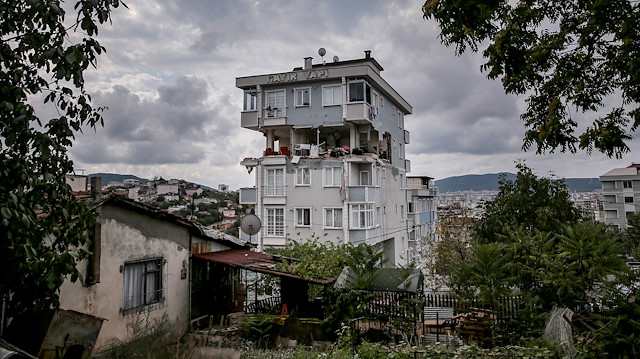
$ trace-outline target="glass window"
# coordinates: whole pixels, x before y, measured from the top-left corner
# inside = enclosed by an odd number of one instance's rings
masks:
[[[296,208],[296,226],[299,227],[309,227],[311,224],[311,209],[309,208]]]
[[[349,102],[357,102],[364,101],[371,104],[371,89],[368,83],[361,80],[359,81],[354,81],[349,83]]]
[[[351,206],[351,228],[359,228],[361,229],[370,228],[373,226],[373,208],[371,204],[355,204]]]
[[[340,208],[327,208],[329,209],[325,209],[325,227],[328,228],[341,228],[343,227],[342,220],[342,209]]]
[[[280,90],[276,91],[267,92],[266,95],[267,99],[266,104],[266,109],[267,117],[285,117],[285,90]]]
[[[302,89],[296,89],[296,107],[310,106],[310,88],[304,88]]]
[[[309,186],[310,184],[310,172],[309,168],[297,168],[296,171],[296,185],[299,186]]]
[[[273,208],[266,210],[266,236],[284,236],[284,208]]]
[[[335,86],[327,86],[323,87],[323,106],[341,105],[342,101],[342,85],[337,85]]]
[[[632,181],[623,181],[623,188],[633,188],[632,183]]]
[[[278,169],[269,169],[265,171],[267,172],[266,179],[267,183],[266,184],[266,196],[280,196],[284,195],[284,170],[281,168]]]
[[[369,184],[369,172],[367,171],[360,171],[360,186],[368,186]]]
[[[246,111],[255,111],[256,109],[256,90],[246,90],[244,93],[244,105],[243,110]]]
[[[163,258],[157,258],[155,259],[124,263],[124,272],[123,309],[124,311],[133,309],[159,302],[163,299],[162,280],[162,274]]]
[[[625,204],[626,203],[634,203],[633,197],[624,197]]]
[[[339,187],[341,186],[342,172],[342,167],[328,167],[326,168],[325,169],[325,187]]]

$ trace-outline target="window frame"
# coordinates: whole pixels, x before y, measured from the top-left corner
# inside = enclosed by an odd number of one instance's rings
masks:
[[[373,210],[373,205],[369,203],[360,203],[358,204],[351,204],[350,207],[351,218],[350,219],[351,229],[370,229],[374,227]]]
[[[323,187],[336,188],[338,188],[342,186],[342,181],[343,167],[339,166],[329,166],[323,168]],[[339,169],[339,182],[337,185],[335,182],[335,173],[336,169]],[[327,172],[331,172],[331,184],[328,183],[327,178]]]
[[[311,185],[310,167],[301,167],[300,168],[296,168],[295,177],[295,186],[298,187],[310,187]],[[301,179],[300,174],[301,172],[302,174],[302,181],[303,182],[299,181]],[[304,172],[306,172],[306,177],[304,176]],[[307,180],[305,184],[305,179]]]
[[[272,208],[265,208],[265,224],[264,228],[265,230],[264,237],[285,237],[285,220],[286,220],[284,207],[274,207]],[[281,220],[278,216],[278,210],[280,213]],[[280,223],[278,220],[280,219]],[[269,213],[272,212],[272,214]]]
[[[627,204],[633,204],[634,202],[634,197],[632,196],[625,196],[624,199],[624,203]]]
[[[336,84],[332,85],[323,85],[322,88],[322,103],[323,107],[334,106],[341,106],[342,104],[342,85],[340,84]],[[328,103],[328,102],[325,95],[325,91],[328,89],[332,89],[332,100],[336,101],[335,96],[335,91],[336,87],[339,91],[338,98],[336,103]]]
[[[135,311],[157,303],[161,303],[165,300],[163,280],[164,264],[164,258],[160,257],[155,257],[138,260],[125,262],[122,267],[123,279],[123,300],[122,309],[123,313]],[[136,285],[136,283],[130,283],[131,280],[137,281],[141,283],[141,288],[129,288]],[[150,278],[155,289],[148,290],[149,282]],[[149,264],[154,264],[155,268],[149,268]],[[142,296],[141,302],[135,299]],[[134,278],[140,274],[142,278]]]
[[[624,180],[622,181],[623,185],[623,189],[629,189],[633,188],[633,181],[629,180]]]
[[[302,87],[298,88],[294,88],[294,105],[296,108],[301,107],[311,107],[311,87]],[[303,92],[301,91],[307,91],[308,99],[308,101],[305,105],[304,101],[304,97],[303,96],[302,103],[303,104],[299,104],[299,92]]]
[[[328,208],[323,208],[323,212],[324,216],[323,218],[324,222],[323,222],[325,230],[326,229],[340,229],[344,228],[343,212],[343,208],[339,207],[326,207]],[[327,215],[330,210],[331,214],[331,224],[328,223],[328,217]],[[337,218],[341,219],[340,220],[340,225],[338,226],[335,225],[336,219]],[[336,211],[339,211],[339,217],[336,217]]]
[[[294,207],[295,219],[295,227],[307,228],[311,227],[312,221],[312,214],[311,207],[296,207],[295,209]],[[305,217],[305,213],[307,214],[306,219]]]
[[[372,88],[370,84],[366,80],[362,79],[352,79],[354,80],[349,80],[347,86],[348,92],[347,103],[366,103],[371,105],[372,99],[372,93],[371,95]],[[358,98],[352,100],[352,85],[356,85],[358,84],[362,85],[362,99]]]
[[[359,186],[370,186],[370,182],[369,171],[367,170],[362,170],[360,171],[359,172]],[[367,179],[366,180],[366,183],[363,183],[363,178]]]
[[[285,194],[286,183],[285,182],[285,169],[281,167],[275,168],[265,168],[265,196],[269,197],[280,196],[284,196]],[[274,183],[270,185],[270,178],[269,173],[271,172],[275,173],[273,174]],[[277,180],[279,177],[281,180],[281,184],[278,184]],[[281,172],[281,176],[277,176],[279,170]]]
[[[266,115],[263,117],[270,118],[279,118],[286,117],[286,89],[279,89],[273,90],[265,91],[265,104],[264,110],[266,111]],[[283,94],[282,104],[282,108],[278,110],[278,103],[277,96],[278,92]],[[271,110],[269,98],[270,95],[274,95],[276,96],[274,100],[276,108],[272,109]]]
[[[243,100],[243,112],[248,112],[257,111],[257,90],[255,89],[249,89],[251,90],[246,90],[244,91]],[[249,102],[250,106],[246,106]],[[250,98],[250,101],[247,100]]]

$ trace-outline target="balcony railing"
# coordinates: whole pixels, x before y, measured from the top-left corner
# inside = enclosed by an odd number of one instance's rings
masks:
[[[263,190],[264,196],[284,196],[285,194],[285,186],[283,185],[267,185],[263,187]]]

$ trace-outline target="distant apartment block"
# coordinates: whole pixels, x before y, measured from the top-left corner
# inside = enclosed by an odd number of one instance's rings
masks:
[[[600,176],[600,181],[602,184],[602,196],[604,212],[604,219],[606,224],[614,225],[621,229],[627,229],[627,214],[640,212],[638,204],[640,200],[640,164],[633,164],[625,168],[616,168]]]
[[[381,77],[382,67],[367,51],[362,59],[313,64],[310,57],[304,59],[304,66],[286,72],[236,78],[236,86],[244,91],[244,106],[241,115],[241,127],[265,134],[265,146],[257,149],[258,155],[240,162],[255,176],[255,187],[240,189],[240,203],[255,205],[255,212],[262,222],[262,231],[252,237],[259,247],[282,246],[289,240],[310,238],[315,235],[326,241],[357,244],[364,243],[377,246],[391,265],[405,263],[408,255],[409,221],[407,216],[410,196],[406,176],[412,167],[405,156],[405,147],[409,142],[409,133],[404,126],[405,116],[412,113],[412,106]]]

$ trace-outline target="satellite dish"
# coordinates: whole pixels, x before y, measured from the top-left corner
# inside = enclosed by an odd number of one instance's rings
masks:
[[[318,54],[322,57],[326,54],[326,50],[325,49],[321,47],[320,49],[319,47]]]
[[[339,62],[339,58],[337,55],[333,57],[333,62]]]
[[[243,232],[251,236],[258,233],[260,231],[261,227],[261,222],[259,218],[255,215],[254,214],[250,214],[245,216],[242,220],[240,225],[242,232]]]

